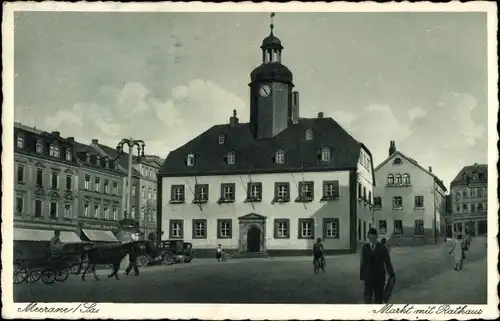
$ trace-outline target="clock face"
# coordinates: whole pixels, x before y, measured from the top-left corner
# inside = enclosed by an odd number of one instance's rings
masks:
[[[259,90],[260,95],[264,97],[268,97],[271,93],[271,87],[268,85],[262,85]]]

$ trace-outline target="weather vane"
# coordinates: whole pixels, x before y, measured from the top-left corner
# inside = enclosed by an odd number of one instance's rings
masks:
[[[275,15],[275,13],[273,12],[270,14],[271,22],[270,26],[271,30],[271,34],[273,33],[274,23],[273,24],[274,20],[275,19],[273,19]]]

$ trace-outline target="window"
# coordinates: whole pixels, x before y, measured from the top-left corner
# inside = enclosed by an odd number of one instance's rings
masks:
[[[84,215],[85,217],[89,217],[89,202],[85,202],[84,205]]]
[[[53,172],[51,174],[51,188],[53,189],[57,189],[58,187],[58,174]]]
[[[70,175],[66,175],[66,190],[72,190],[72,176]]]
[[[461,193],[460,192],[456,192],[456,198],[458,201],[461,197]]]
[[[181,239],[183,238],[183,221],[181,220],[170,220],[170,238]]]
[[[289,219],[275,219],[274,224],[275,231],[274,232],[274,238],[277,239],[288,239],[290,236],[290,228]]]
[[[322,200],[334,199],[338,199],[340,195],[339,188],[339,181],[337,180],[335,181],[324,181],[323,184],[323,198]]]
[[[305,139],[308,140],[312,140],[313,136],[313,134],[312,129],[306,129],[305,132]]]
[[[302,201],[312,201],[314,198],[314,182],[310,181],[311,182],[304,182],[300,181],[298,185],[299,191],[299,200]]]
[[[145,216],[145,208],[143,207],[141,207],[141,211],[140,220],[143,221]]]
[[[41,169],[37,169],[36,178],[36,185],[39,186],[43,186],[43,170]]]
[[[483,207],[482,203],[479,203],[477,207],[477,211],[479,212],[483,212]]]
[[[72,157],[72,153],[70,149],[67,149],[65,153],[65,158],[67,161],[71,161]]]
[[[390,185],[394,185],[394,176],[393,174],[389,174],[387,180],[387,184]]]
[[[136,194],[136,185],[133,185],[132,188],[132,196],[135,196]]]
[[[339,238],[339,219],[334,218],[330,219],[326,217],[323,221],[324,233],[324,238],[336,239]]]
[[[95,192],[99,192],[100,190],[100,178],[97,178],[96,176],[95,180],[95,184],[94,188]]]
[[[64,218],[71,218],[71,204],[65,204],[64,207]]]
[[[141,196],[144,200],[146,197],[146,191],[145,186],[142,186],[141,189]]]
[[[278,150],[276,153],[275,158],[275,162],[278,164],[284,164],[285,160],[285,152],[282,150]]]
[[[49,155],[51,156],[55,156],[55,147],[52,145],[50,145],[49,150]]]
[[[402,162],[401,158],[395,158],[394,160],[394,164],[402,164]]]
[[[415,208],[419,209],[423,209],[424,207],[424,196],[415,196]]]
[[[118,185],[118,183],[117,182],[113,182],[112,193],[113,195],[117,195]]]
[[[476,204],[471,204],[471,213],[477,212],[476,211]]]
[[[158,190],[154,189],[153,194],[153,200],[156,200],[156,197],[157,191]]]
[[[367,198],[366,187],[363,187],[363,200],[367,200]]]
[[[424,221],[419,219],[420,220],[415,220],[415,234],[421,235],[424,234]]]
[[[193,154],[189,154],[187,157],[187,161],[186,162],[187,166],[194,166],[195,160],[195,158]]]
[[[94,207],[94,218],[98,218],[99,216],[99,204],[95,204]]]
[[[183,203],[185,199],[184,186],[185,185],[172,185],[171,190],[171,198],[170,203]]]
[[[152,190],[150,187],[148,190],[148,199],[150,199],[151,201],[152,197]]]
[[[261,201],[262,199],[262,183],[256,183],[250,182],[249,181],[247,190],[248,196],[247,194],[247,199],[251,201]]]
[[[43,151],[43,146],[42,142],[38,141],[36,143],[36,152],[38,153],[42,153]]]
[[[362,187],[361,183],[358,183],[358,199],[360,200],[362,197]]]
[[[116,208],[113,208],[112,213],[113,217],[112,219],[116,221],[118,220],[118,213]]]
[[[460,207],[461,209],[460,204],[457,204],[456,207],[456,211],[457,213],[460,212]]]
[[[403,205],[403,200],[401,196],[395,196],[397,197],[393,197],[393,209],[402,209]]]
[[[218,234],[217,238],[220,239],[224,239],[224,238],[228,239],[232,238],[232,220],[230,219],[218,219],[217,222],[217,234]]]
[[[85,177],[84,188],[85,190],[89,190],[90,188],[90,179],[91,179],[89,175],[86,175]]]
[[[290,197],[289,188],[289,183],[285,183],[281,182],[279,183],[275,183],[275,201],[284,202],[288,201]]]
[[[327,147],[323,147],[321,151],[321,161],[325,162],[329,162],[330,160],[330,149]]]
[[[382,206],[382,198],[380,197],[374,197],[374,207],[377,208],[381,208]]]
[[[478,188],[477,192],[478,196],[478,197],[482,197],[484,196],[484,192],[483,188]]]
[[[470,197],[475,197],[475,188],[470,188]]]
[[[402,178],[400,174],[396,174],[395,177],[395,184],[397,185],[401,185],[402,183]]]
[[[394,234],[403,234],[403,227],[402,220],[394,220]]]
[[[39,218],[42,217],[42,201],[40,200],[35,200],[35,217]]]
[[[378,225],[378,229],[380,234],[386,234],[387,232],[387,221],[385,220],[379,220],[378,223],[379,223]]]
[[[411,183],[409,174],[405,173],[403,176],[403,184],[406,185],[410,185],[410,183]]]
[[[224,134],[220,134],[218,137],[218,144],[224,144],[225,140],[225,136]]]
[[[17,148],[24,148],[24,138],[19,136],[17,138],[17,142],[16,144]]]
[[[24,166],[20,165],[18,165],[17,168],[17,182],[24,182],[24,168],[25,170]]]
[[[50,202],[50,210],[49,208],[50,214],[50,218],[55,219],[56,219],[58,215],[57,215],[58,213],[57,208],[58,210],[57,205],[59,205],[55,202]]]
[[[209,198],[208,191],[209,193],[209,188],[208,184],[199,184],[195,185],[195,202],[208,202],[208,196]]]
[[[193,231],[192,233],[193,239],[203,239],[207,238],[207,220],[203,219],[193,219]]]
[[[23,213],[24,207],[24,201],[23,197],[16,197],[16,213],[21,214]]]
[[[108,170],[109,166],[109,159],[107,156],[105,159],[105,168],[107,168]]]
[[[223,183],[225,184],[221,184],[221,200],[226,201],[234,201],[235,199],[235,184],[233,183]]]
[[[228,153],[227,158],[227,163],[230,164],[235,164],[235,152],[232,151]]]
[[[135,206],[132,206],[131,209],[131,216],[132,218],[136,218],[136,210]]]
[[[370,191],[369,193],[368,200],[367,200],[370,205],[372,204],[372,192]]]
[[[109,194],[109,182],[110,181],[106,180],[104,182],[104,193]]]
[[[314,219],[299,219],[299,233],[298,238],[301,239],[313,239],[314,237]]]
[[[467,188],[466,188],[462,191],[462,195],[464,199],[465,198],[468,197]]]
[[[109,220],[110,218],[110,212],[108,207],[105,207],[104,210],[104,219]]]
[[[463,210],[464,213],[468,212],[468,204],[463,204],[463,208],[462,206]]]

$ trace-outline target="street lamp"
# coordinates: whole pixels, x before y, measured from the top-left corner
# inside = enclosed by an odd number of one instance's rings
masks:
[[[131,138],[128,139],[124,138],[117,145],[116,149],[119,155],[124,154],[123,148],[125,144],[129,147],[129,151],[128,156],[129,156],[128,171],[128,180],[127,193],[128,191],[127,201],[124,218],[128,218],[131,212],[132,194],[132,186],[131,181],[132,175],[133,155],[134,147],[137,147],[138,153],[138,157],[144,157],[145,144],[143,140],[135,140]]]

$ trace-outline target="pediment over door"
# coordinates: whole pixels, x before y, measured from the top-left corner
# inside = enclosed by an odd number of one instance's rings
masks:
[[[267,217],[254,213],[250,213],[248,214],[247,214],[238,218],[240,221],[249,220],[266,220],[267,218]]]

